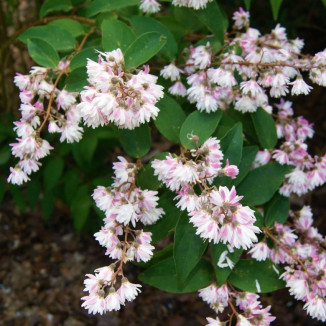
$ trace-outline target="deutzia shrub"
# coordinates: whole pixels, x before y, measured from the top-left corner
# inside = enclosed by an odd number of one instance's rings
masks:
[[[250,25],[249,12],[240,7],[232,16],[233,26],[227,30],[224,9],[212,0],[174,0],[170,3],[151,0],[113,2],[108,5],[96,0],[81,4],[83,10],[73,15],[66,10],[66,20],[52,14],[59,9],[49,0],[41,8],[42,15],[51,15],[40,22],[46,26],[33,26],[20,35],[20,40],[27,43],[30,56],[39,65],[32,68],[29,75],[16,74],[14,82],[21,92],[20,120],[13,122],[18,141],[11,144],[12,155],[20,160],[10,171],[8,182],[20,185],[30,180],[30,175],[40,169],[42,157],[49,156],[44,171],[44,199],[54,198],[56,193],[69,206],[75,227],[79,231],[96,222],[91,219],[91,191],[95,212],[101,219],[101,226],[93,235],[108,256],[108,264],[86,275],[82,306],[91,314],[101,314],[119,309],[141,292],[141,285],[128,281],[126,263],[135,263],[144,268],[138,280],[165,291],[175,293],[198,292],[199,297],[212,308],[212,316],[207,318],[207,325],[269,325],[279,313],[270,306],[264,307],[260,298],[265,293],[287,288],[292,296],[301,302],[308,315],[321,321],[326,322],[326,266],[325,239],[314,225],[312,210],[302,198],[302,209],[292,209],[293,200],[326,183],[326,157],[324,153],[310,154],[307,143],[314,135],[313,125],[305,117],[297,115],[288,96],[308,95],[315,84],[326,87],[326,49],[312,55],[302,54],[304,41],[298,38],[288,39],[285,27],[278,24],[266,35]],[[58,30],[65,36],[59,45],[49,35],[53,21],[58,21]],[[167,237],[173,245],[160,251],[153,244]],[[72,147],[60,145],[50,134],[59,134],[59,142],[76,143]],[[154,15],[129,15],[139,11]],[[58,156],[51,161],[50,150]],[[114,160],[111,171],[107,162]],[[41,28],[44,36],[37,37]]]

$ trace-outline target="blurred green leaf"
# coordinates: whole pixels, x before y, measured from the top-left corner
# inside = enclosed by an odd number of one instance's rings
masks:
[[[180,285],[178,280],[176,276],[175,266],[173,256],[155,264],[147,269],[139,275],[139,279],[143,282],[155,287],[161,290],[172,293],[188,293],[193,292],[205,287],[212,281],[213,271],[212,266],[204,259],[200,260],[195,269],[192,271],[184,285]]]
[[[78,187],[80,179],[80,175],[74,170],[70,169],[65,175],[64,178],[65,182],[64,187],[64,193],[66,201],[70,204],[73,198],[74,197]]]
[[[71,33],[64,29],[58,26],[44,25],[46,26],[37,26],[29,28],[17,38],[24,43],[28,43],[28,39],[36,38],[48,43],[57,51],[62,51],[73,50],[75,47],[75,39]]]
[[[282,271],[279,267],[275,265],[269,260],[259,262],[253,259],[244,259],[239,261],[233,270],[228,279],[232,285],[244,291],[255,293],[261,293],[272,292],[285,287],[285,282],[279,279]]]
[[[222,44],[224,44],[224,31],[225,33],[224,24],[224,17],[219,6],[214,0],[213,2],[209,2],[205,8],[204,9],[196,10],[196,12],[195,12],[201,21],[218,39],[221,43]]]
[[[69,11],[72,9],[72,5],[70,0],[45,0],[42,4],[39,12],[40,18],[42,18],[48,14],[48,13],[58,11],[65,11],[63,12]]]
[[[66,81],[66,85],[67,85],[65,89],[70,92],[81,92],[88,83],[87,79],[88,77],[86,69],[86,66],[78,68],[77,68],[71,72],[69,74]]]
[[[228,278],[228,277],[232,271],[229,267],[219,267],[218,265],[220,258],[221,255],[226,251],[227,251],[227,257],[231,260],[234,265],[238,262],[243,251],[243,249],[239,249],[233,248],[233,252],[230,252],[227,245],[222,243],[215,244],[211,243],[210,245],[212,260],[216,275],[217,283],[220,286],[222,286]],[[225,261],[219,263],[224,264],[227,262]]]
[[[31,210],[35,210],[34,209],[38,202],[41,191],[41,185],[40,180],[34,177],[27,185],[27,196],[28,204]]]
[[[189,218],[187,212],[183,212],[180,216],[175,230],[174,237],[174,244],[173,255],[175,263],[176,276],[179,281],[183,284],[186,280],[191,272],[196,266],[203,255],[208,245],[208,241],[204,241],[199,235],[196,235],[196,228],[190,223]]]
[[[132,130],[124,129],[119,129],[119,139],[123,148],[127,154],[133,157],[139,158],[147,154],[150,149],[151,143],[150,129],[147,123],[145,123],[136,128]]]
[[[136,40],[136,36],[132,29],[127,25],[121,21],[114,19],[107,19],[103,21],[101,26],[102,32],[102,46],[105,51],[111,51],[120,48],[123,52]]]
[[[6,194],[6,182],[5,178],[1,177],[0,178],[0,204],[1,204],[4,198],[5,192]]]
[[[167,40],[166,36],[160,33],[156,32],[149,32],[141,35],[126,49],[125,54],[125,60],[126,68],[135,68],[142,64],[143,64],[150,60],[153,56],[157,54],[165,44]]]
[[[281,4],[282,4],[282,0],[270,0],[270,4],[272,9],[273,19],[276,21],[278,18],[278,16]]]
[[[89,214],[92,203],[90,193],[87,185],[81,185],[76,192],[73,200],[71,206],[71,218],[73,219],[74,229],[78,232],[80,232],[85,224]]]
[[[35,38],[30,38],[27,42],[29,54],[34,61],[38,64],[45,67],[57,67],[57,66],[59,62],[59,57],[57,53],[53,47],[48,43],[44,40]]]
[[[163,135],[169,140],[175,143],[179,143],[179,136],[181,127],[186,118],[186,116],[180,105],[171,97],[166,94],[156,105],[160,110],[160,111],[157,117],[154,121],[155,125],[162,135]]]
[[[221,110],[211,113],[207,113],[196,110],[189,115],[188,116],[182,125],[180,131],[180,140],[182,145],[187,148],[195,148],[195,143],[191,139],[191,135],[195,135],[199,137],[199,145],[202,145],[214,132],[222,116],[222,112]]]
[[[109,0],[111,1],[105,0],[95,0],[91,2],[86,11],[86,15],[87,17],[91,17],[96,15],[101,12],[102,13],[104,12],[111,11],[134,5],[139,6],[140,4],[140,0]]]
[[[289,198],[283,196],[278,193],[276,193],[271,200],[264,207],[265,224],[268,228],[274,225],[274,221],[282,224],[287,220],[289,216],[290,204]]]
[[[237,191],[238,195],[243,195],[242,204],[247,205],[260,205],[265,203],[270,200],[281,185],[284,179],[285,174],[289,173],[293,168],[293,166],[280,165],[277,163],[269,163],[267,164],[252,170],[248,174],[238,186]]]
[[[52,22],[48,23],[48,26],[52,26],[61,28],[69,32],[72,36],[77,37],[85,34],[85,31],[82,25],[82,24],[75,20],[71,19],[57,19],[59,20],[50,21]],[[58,0],[54,0],[56,1]]]
[[[61,176],[64,168],[64,161],[59,157],[53,157],[53,156],[49,158],[49,159],[43,170],[44,182],[45,191],[47,192],[54,188]]]
[[[19,186],[10,184],[9,191],[13,198],[15,203],[19,209],[20,213],[24,213],[26,209],[26,204],[24,196],[22,190]]]
[[[258,108],[256,112],[252,113],[251,116],[256,133],[260,144],[263,148],[264,149],[268,149],[273,148],[276,146],[277,142],[277,137],[276,128],[274,120],[271,115],[261,108]]]
[[[135,29],[137,34],[140,35],[145,33],[149,31],[153,32],[157,32],[166,37],[167,41],[163,47],[160,52],[169,59],[171,60],[175,58],[177,54],[178,46],[176,41],[172,33],[161,23],[155,19],[150,17],[140,16],[132,16],[130,20]]]
[[[44,219],[47,221],[49,220],[54,210],[54,196],[52,192],[50,190],[49,192],[45,192],[42,201],[42,211]]]

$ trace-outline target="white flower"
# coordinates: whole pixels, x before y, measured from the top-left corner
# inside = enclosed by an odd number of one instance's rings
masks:
[[[172,80],[170,81],[175,81],[180,79],[180,72],[182,72],[182,70],[176,67],[174,63],[170,63],[169,65],[165,66],[164,67],[160,72],[160,74],[163,78],[168,79]]]
[[[138,289],[142,286],[138,284],[133,284],[128,281],[128,279],[124,278],[123,278],[121,286],[117,291],[120,296],[121,300],[124,302],[125,300],[130,301],[134,300],[140,291],[140,289]]]
[[[139,8],[143,11],[149,13],[155,13],[159,11],[161,6],[156,0],[141,0],[141,4]]]
[[[302,94],[306,95],[309,94],[309,93],[312,88],[312,87],[305,83],[306,82],[302,79],[303,78],[298,76],[296,80],[293,82],[289,83],[289,85],[293,85],[291,92],[292,95],[298,95]]]

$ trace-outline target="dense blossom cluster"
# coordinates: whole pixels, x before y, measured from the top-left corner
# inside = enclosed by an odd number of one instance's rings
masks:
[[[172,5],[176,6],[185,7],[191,8],[197,10],[205,8],[208,5],[206,4],[210,2],[213,0],[172,0]],[[140,9],[145,12],[148,13],[155,13],[159,11],[160,11],[161,7],[160,3],[156,0],[141,0],[141,2]]]
[[[254,167],[267,164],[272,158],[282,165],[286,164],[295,166],[293,170],[285,176],[284,182],[279,191],[283,195],[287,197],[294,193],[300,196],[322,185],[326,182],[326,155],[321,157],[317,156],[313,157],[308,153],[308,146],[306,140],[312,137],[314,133],[313,127],[303,116],[295,117],[293,115],[292,102],[282,100],[276,106],[278,110],[276,122],[277,137],[283,141],[278,149],[259,151],[255,159]]]
[[[235,178],[238,173],[238,169],[235,165],[231,165],[227,162],[223,169],[222,164],[223,154],[220,149],[219,139],[211,137],[202,146],[190,151],[179,157],[173,157],[170,153],[164,161],[156,159],[152,163],[155,173],[162,182],[170,189],[177,192],[176,200],[178,200],[177,207],[188,211],[190,217],[190,221],[197,229],[196,233],[204,239],[208,239],[216,243],[222,242],[227,243],[232,247],[239,248],[247,248],[251,247],[252,243],[257,241],[256,233],[260,232],[259,228],[254,225],[255,220],[254,211],[247,206],[243,206],[239,203],[243,196],[236,196],[235,186],[230,190],[226,187],[208,187],[206,183],[212,184],[215,177],[220,176],[226,176]],[[198,196],[196,193],[196,185],[202,191]]]
[[[32,68],[29,75],[16,74],[14,81],[16,85],[20,90],[20,98],[22,103],[20,107],[21,117],[19,121],[14,122],[15,126],[14,129],[18,137],[17,142],[11,144],[13,157],[14,156],[20,159],[15,167],[11,167],[8,182],[19,185],[29,180],[29,176],[32,172],[36,172],[41,164],[39,160],[48,155],[52,147],[49,142],[41,137],[40,132],[47,122],[48,133],[60,133],[60,142],[66,141],[70,143],[81,140],[83,130],[79,125],[80,119],[80,115],[76,106],[76,98],[78,94],[59,89],[54,85],[53,80],[52,73],[58,74],[66,69],[68,64],[67,62],[61,62],[56,70],[36,66]]]
[[[237,326],[268,326],[276,318],[269,313],[271,306],[263,308],[258,295],[253,293],[245,292],[239,292],[231,289],[225,284],[220,287],[218,287],[216,283],[212,283],[206,288],[199,290],[199,295],[204,301],[208,303],[213,310],[218,314],[223,312],[225,308],[231,305],[233,312],[230,318],[230,325],[234,315],[236,314],[237,322]],[[215,319],[208,317],[207,319],[208,323],[207,326],[222,326],[226,324],[226,320],[222,323],[218,317]],[[235,307],[237,307],[239,311],[237,313]]]
[[[134,300],[140,290],[141,285],[130,283],[123,273],[123,264],[133,260],[146,262],[151,259],[154,247],[151,244],[151,233],[139,229],[135,229],[137,223],[140,222],[146,225],[156,222],[164,213],[162,209],[157,207],[157,203],[158,199],[156,191],[143,190],[135,186],[135,179],[138,168],[136,164],[128,163],[123,157],[119,157],[119,162],[114,163],[113,167],[115,175],[113,184],[109,187],[100,186],[96,188],[93,194],[97,207],[105,213],[104,224],[100,231],[96,232],[94,235],[96,239],[106,250],[106,255],[117,261],[109,266],[102,267],[95,270],[95,275],[87,274],[87,278],[84,282],[88,295],[82,298],[83,302],[82,306],[88,309],[88,313],[103,313],[107,311],[118,310],[125,302]]]
[[[304,206],[301,210],[296,212],[290,211],[293,223],[292,225],[275,223],[273,231],[265,232],[267,237],[270,237],[274,243],[272,249],[268,246],[265,239],[255,245],[249,252],[253,258],[259,261],[270,259],[276,264],[285,264],[285,272],[279,277],[285,281],[290,293],[297,299],[305,302],[304,308],[306,309],[309,315],[322,321],[326,321],[326,259],[325,240],[315,227],[313,227],[313,215],[310,206]]]
[[[287,94],[291,91],[291,95],[308,94],[312,87],[306,84],[300,71],[309,70],[310,81],[326,87],[326,51],[320,52],[311,58],[300,54],[304,43],[302,39],[288,40],[285,28],[278,25],[269,34],[263,35],[256,29],[249,27],[249,13],[241,9],[234,13],[234,29],[236,33],[234,39],[226,39],[228,46],[227,51],[219,51],[215,54],[209,42],[205,45],[200,45],[196,47],[190,46],[189,53],[182,70],[176,66],[174,62],[164,67],[160,74],[165,78],[175,82],[169,90],[172,95],[186,96],[190,102],[195,104],[198,110],[208,112],[213,112],[219,109],[225,110],[232,104],[235,109],[242,112],[255,112],[259,106],[271,113],[268,96],[278,98]],[[188,88],[184,85],[181,77],[183,73],[186,77]]]
[[[124,57],[120,49],[109,52],[99,53],[98,62],[88,59],[87,65],[88,81],[90,85],[85,87],[85,90],[80,93],[81,98],[81,102],[78,106],[86,125],[94,128],[108,124],[112,122],[120,128],[133,129],[157,116],[159,110],[155,105],[159,99],[163,97],[163,87],[156,84],[157,78],[156,76],[149,74],[149,67],[144,65],[144,70],[140,70],[135,74],[130,73],[125,71]]]

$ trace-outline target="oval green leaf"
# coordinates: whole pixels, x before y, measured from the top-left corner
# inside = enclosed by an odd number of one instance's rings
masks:
[[[139,158],[147,154],[150,149],[151,143],[150,129],[147,123],[145,123],[134,129],[133,130],[121,129],[118,130],[120,143],[127,154],[135,158]]]
[[[160,111],[157,117],[154,121],[154,123],[158,130],[169,140],[175,143],[179,143],[179,136],[181,127],[186,118],[186,116],[180,105],[171,97],[166,94],[156,105],[160,110]]]
[[[60,59],[57,53],[53,47],[48,43],[41,39],[33,38],[28,40],[27,44],[29,53],[32,59],[38,64],[45,67],[53,67],[51,68],[57,67],[58,64]]]
[[[202,238],[196,234],[196,228],[189,222],[189,218],[187,212],[183,212],[179,218],[176,228],[174,236],[174,244],[173,255],[175,263],[176,275],[177,279],[181,282],[181,284],[185,282],[191,272],[196,266],[203,255],[207,247],[208,243],[207,241],[204,242]]]
[[[258,108],[256,112],[252,113],[251,116],[256,133],[260,144],[264,149],[268,149],[273,148],[276,146],[277,142],[277,136],[275,124],[274,120],[271,115],[261,108]]]
[[[142,16],[132,16],[130,20],[136,31],[137,35],[140,35],[149,31],[153,32],[157,32],[167,37],[167,42],[161,50],[160,54],[161,53],[169,59],[171,60],[175,58],[177,54],[178,46],[176,41],[173,35],[163,24],[156,20],[150,17]]]
[[[242,200],[242,204],[247,205],[260,205],[265,203],[270,200],[281,185],[284,179],[285,174],[289,173],[293,168],[292,166],[280,165],[277,163],[269,163],[265,165],[252,170],[248,174],[238,186],[237,189],[237,194],[245,196]]]
[[[149,268],[139,275],[139,279],[144,282],[161,290],[172,293],[188,293],[193,292],[205,287],[212,281],[213,271],[212,267],[210,263],[203,259],[197,264],[196,268],[192,271],[184,285],[181,285],[176,276],[175,266],[173,256],[160,262],[155,264]]]
[[[231,273],[228,279],[234,286],[244,291],[255,293],[263,293],[272,292],[285,287],[285,282],[279,279],[282,272],[278,267],[268,260],[261,262],[251,259],[245,259],[239,261]]]
[[[102,32],[102,46],[105,51],[111,51],[120,48],[123,52],[135,41],[136,37],[133,31],[129,26],[122,22],[116,19],[107,19],[103,21],[101,26]]]
[[[274,221],[283,224],[287,220],[289,216],[290,204],[289,198],[283,196],[278,193],[276,193],[273,197],[271,201],[269,201],[264,207],[265,226],[270,227],[274,225]]]
[[[62,159],[58,157],[51,157],[48,161],[43,171],[44,181],[45,191],[47,192],[52,189],[53,189],[59,180],[62,174],[64,167],[64,163]]]
[[[48,14],[48,13],[58,11],[65,11],[63,12],[69,11],[72,9],[72,5],[70,0],[46,0],[42,5],[40,9],[40,18],[42,18]]]
[[[220,110],[216,112],[210,113],[201,112],[197,110],[189,115],[184,122],[181,127],[180,134],[180,140],[182,145],[187,148],[195,148],[194,142],[190,139],[191,135],[195,135],[199,137],[199,145],[203,144],[214,132],[222,116],[222,111]]]
[[[75,39],[71,33],[64,29],[58,26],[44,25],[46,26],[39,26],[31,27],[17,38],[24,43],[27,43],[28,39],[36,38],[44,41],[48,43],[57,51],[64,51],[73,50],[75,47]]]
[[[125,62],[126,68],[135,68],[151,59],[154,55],[158,53],[165,44],[167,40],[166,36],[160,33],[156,32],[149,32],[141,35],[126,49],[125,54]]]

